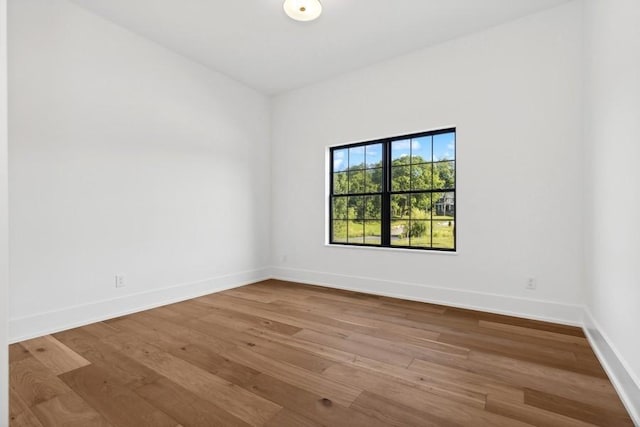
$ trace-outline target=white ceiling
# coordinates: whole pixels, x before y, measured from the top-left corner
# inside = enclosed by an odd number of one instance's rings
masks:
[[[323,0],[323,15],[314,22],[297,22],[287,18],[282,9],[282,0],[72,0],[77,4],[118,24],[267,94],[273,94],[299,87],[377,62],[515,19],[540,10],[561,4],[568,0]]]

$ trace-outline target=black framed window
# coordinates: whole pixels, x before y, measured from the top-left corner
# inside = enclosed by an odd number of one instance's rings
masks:
[[[330,195],[330,243],[334,244],[455,251],[456,247],[456,130],[452,128],[366,142],[337,146],[330,149],[331,174]]]

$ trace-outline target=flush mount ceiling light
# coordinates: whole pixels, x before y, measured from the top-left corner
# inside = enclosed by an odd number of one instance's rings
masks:
[[[311,21],[318,18],[322,12],[322,6],[319,0],[285,0],[283,6],[285,13],[291,18],[298,21]]]

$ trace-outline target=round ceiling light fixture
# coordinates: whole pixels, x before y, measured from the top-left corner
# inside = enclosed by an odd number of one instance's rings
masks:
[[[319,0],[285,0],[283,6],[285,13],[291,18],[298,21],[311,21],[317,19],[322,12],[322,6]]]

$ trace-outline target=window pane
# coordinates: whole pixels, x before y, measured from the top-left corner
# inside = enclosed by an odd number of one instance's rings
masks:
[[[434,173],[433,185],[433,189],[454,188],[455,186],[455,162],[451,161],[451,162],[433,163]]]
[[[431,162],[432,156],[432,136],[423,137],[412,139],[411,146],[411,163],[418,163]]]
[[[333,209],[332,216],[334,220],[347,220],[347,197],[332,197],[332,203]]]
[[[432,193],[414,193],[409,195],[411,209],[410,210],[410,219],[415,220],[422,220],[431,219],[432,207]]]
[[[365,165],[365,149],[364,145],[359,147],[354,147],[349,149],[349,169],[353,170],[354,169],[364,169]]]
[[[394,160],[406,158],[407,162],[410,158],[410,154],[411,140],[400,140],[398,141],[393,141],[391,151],[392,156],[392,160]]]
[[[360,193],[364,192],[365,170],[359,170],[355,171],[348,171],[349,179],[349,188],[348,192],[351,194],[356,193]]]
[[[333,194],[346,194],[348,191],[348,183],[347,172],[339,172],[333,174]]]
[[[451,160],[455,160],[455,133],[446,133],[446,134],[433,135],[433,161]]]
[[[375,169],[369,169],[365,171],[366,177],[366,181],[365,192],[382,192],[382,180],[383,174],[381,168],[377,168]]]
[[[348,243],[356,243],[360,244],[364,243],[364,222],[349,221],[348,226]]]
[[[347,221],[333,221],[333,232],[332,241],[339,243],[347,243]]]
[[[381,243],[381,224],[379,220],[377,221],[365,221],[364,224],[365,235],[364,242],[365,244],[380,245]]]
[[[392,168],[392,191],[406,191],[410,190],[410,166],[397,166]]]
[[[409,197],[405,195],[391,195],[391,215],[392,219],[409,219],[410,210]]]
[[[409,227],[409,220],[392,220],[391,225],[391,246],[409,246],[409,239],[407,234]]]
[[[360,220],[364,219],[364,208],[366,197],[362,196],[355,197],[348,197],[348,218],[352,220]]]
[[[433,193],[433,203],[434,207],[433,212],[433,219],[448,220],[453,220],[455,216],[455,192],[443,192],[441,193]]]
[[[433,248],[450,249],[454,249],[455,221],[451,220],[447,221],[433,220]]]
[[[425,220],[411,220],[409,223],[409,227],[407,233],[409,240],[409,245],[419,247],[431,247],[431,221]]]
[[[428,190],[432,188],[432,174],[433,164],[431,163],[412,165],[411,168],[411,190]]]
[[[365,148],[366,156],[366,164],[368,168],[382,167],[382,144],[375,144],[371,145],[367,145]]]
[[[366,201],[364,217],[366,219],[374,219],[381,220],[381,196],[366,196]]]
[[[342,149],[338,150],[333,150],[333,172],[345,171],[348,166],[348,153],[347,149]]]

